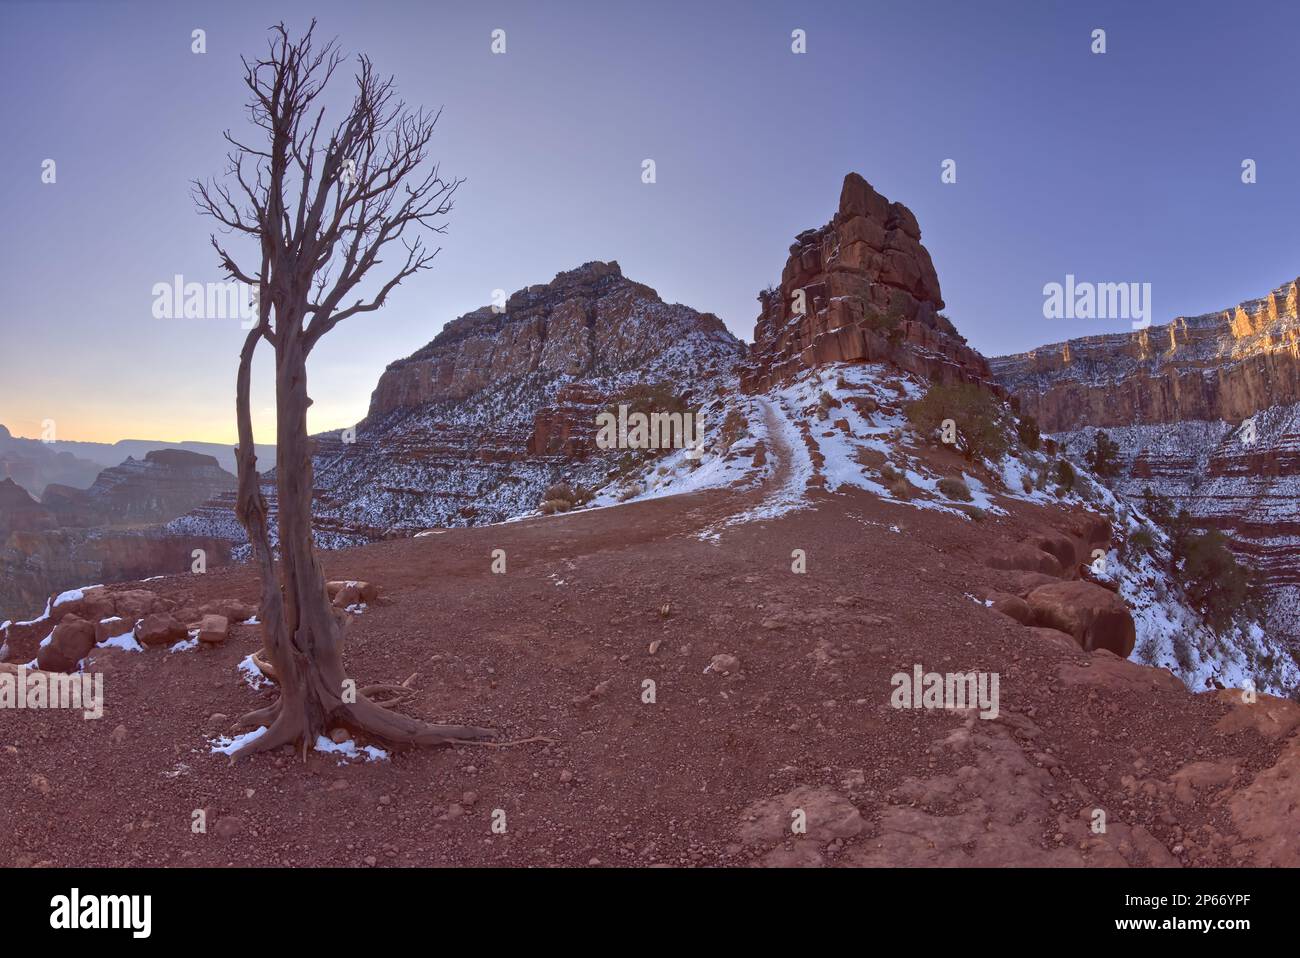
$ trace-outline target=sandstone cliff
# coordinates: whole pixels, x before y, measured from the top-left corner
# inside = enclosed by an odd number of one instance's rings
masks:
[[[1110,426],[1202,420],[1241,421],[1261,409],[1300,401],[1300,282],[1289,282],[1262,298],[1241,303],[1235,307],[1129,333],[1083,337],[992,360],[993,374],[1019,397],[1022,410],[1034,416],[1046,432],[1062,432],[1086,426]]]
[[[546,487],[561,478],[590,485],[603,482],[622,454],[596,449],[596,414],[637,389],[659,389],[664,396],[693,408],[729,385],[745,348],[715,316],[662,300],[652,288],[625,278],[617,262],[593,262],[512,294],[500,313],[487,306],[451,321],[427,346],[386,368],[372,396],[369,414],[357,428],[354,443],[338,432],[317,436],[315,519],[319,543],[339,545],[410,533],[430,527],[499,521],[534,509]],[[192,522],[191,529],[211,528],[211,524]]]
[[[970,347],[940,311],[944,306],[936,273],[914,214],[904,205],[887,201],[855,172],[845,177],[836,214],[827,225],[800,233],[793,243],[778,286],[759,293],[761,310],[755,329],[751,358],[741,380],[748,391],[761,391],[810,367],[837,361],[887,362],[938,383],[979,382],[996,391],[986,360]]]
[[[1081,338],[990,361],[994,373],[1016,396],[1022,410],[1035,416],[1044,430],[1059,437],[1078,457],[1093,443],[1096,429],[1104,429],[1119,445],[1122,470],[1114,485],[1119,492],[1139,498],[1146,487],[1171,498],[1203,524],[1219,528],[1231,538],[1235,552],[1264,577],[1270,602],[1269,627],[1300,649],[1300,417],[1300,291],[1295,280],[1260,298],[1220,311],[1130,333]]]

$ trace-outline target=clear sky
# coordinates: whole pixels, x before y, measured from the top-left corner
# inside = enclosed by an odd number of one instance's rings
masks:
[[[719,314],[736,335],[751,339],[759,289],[778,280],[792,236],[831,217],[843,174],[853,169],[917,214],[954,323],[989,356],[1080,335],[1128,329],[1127,321],[1044,319],[1043,286],[1072,274],[1086,281],[1152,283],[1153,321],[1213,310],[1265,292],[1300,273],[1294,212],[1300,207],[1300,88],[1290,49],[1300,26],[1300,4],[1282,3],[901,2],[409,2],[0,2],[0,84],[5,145],[0,151],[0,424],[32,437],[52,418],[59,438],[234,441],[233,380],[242,333],[235,321],[154,319],[152,286],[177,274],[199,283],[221,278],[187,183],[222,171],[225,129],[246,130],[239,56],[263,51],[267,27],[281,17],[294,33],[317,15],[320,33],[372,58],[411,103],[445,107],[434,147],[447,172],[466,178],[434,269],[400,286],[385,309],[347,321],[322,342],[311,363],[314,431],[356,422],[384,366],[426,344],[448,319],[591,259],[613,259],[665,298]],[[256,395],[260,441],[272,440],[269,390]],[[1258,183],[1241,183],[1242,159],[1257,160]],[[1092,29],[1106,29],[1107,53],[1090,53]],[[206,30],[207,53],[191,53],[191,30]],[[793,29],[806,30],[807,54],[790,52]],[[492,54],[490,32],[506,30],[507,53]],[[957,161],[957,183],[940,183],[943,160]],[[657,183],[640,182],[644,158],[656,160]],[[41,182],[43,159],[56,160],[57,182]]]

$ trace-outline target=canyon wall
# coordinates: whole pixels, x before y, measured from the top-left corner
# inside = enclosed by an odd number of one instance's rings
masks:
[[[993,372],[1045,432],[1057,436],[1078,458],[1093,444],[1096,430],[1102,429],[1120,446],[1121,472],[1114,485],[1119,492],[1139,498],[1147,487],[1188,509],[1200,524],[1221,529],[1231,540],[1234,553],[1263,576],[1269,604],[1268,626],[1300,650],[1300,419],[1300,292],[1295,280],[1262,297],[1231,308],[1133,332],[1081,338],[991,360]]]

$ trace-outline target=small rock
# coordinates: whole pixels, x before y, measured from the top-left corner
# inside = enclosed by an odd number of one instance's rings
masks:
[[[734,655],[723,653],[714,655],[710,663],[710,671],[716,673],[725,675],[739,672],[741,665],[739,658]]]
[[[227,640],[229,633],[229,620],[225,615],[207,614],[202,616],[199,627],[198,637],[201,642],[207,644],[221,644]]]

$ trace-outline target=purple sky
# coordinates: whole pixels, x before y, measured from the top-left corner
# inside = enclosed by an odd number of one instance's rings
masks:
[[[363,415],[382,367],[422,346],[451,318],[590,259],[612,259],[663,297],[719,314],[736,335],[751,338],[758,290],[778,279],[792,236],[831,217],[843,174],[852,169],[917,213],[953,320],[974,346],[991,355],[1081,335],[1128,329],[1127,321],[1043,319],[1043,284],[1065,279],[1151,283],[1155,323],[1258,296],[1300,273],[1293,213],[1300,198],[1300,88],[1285,45],[1300,23],[1295,4],[974,2],[718,3],[276,3],[12,2],[0,4],[0,70],[6,142],[0,153],[0,278],[0,423],[31,437],[51,418],[61,439],[233,440],[233,377],[242,334],[236,321],[154,319],[151,288],[178,273],[199,282],[221,278],[206,239],[212,223],[195,215],[187,183],[222,171],[222,129],[245,130],[239,55],[264,50],[266,28],[281,16],[296,33],[313,13],[348,52],[367,52],[412,103],[446,108],[434,146],[446,172],[466,177],[436,267],[399,288],[385,309],[342,324],[312,356],[313,430],[349,425]],[[259,439],[270,440],[269,368],[260,369]],[[1090,32],[1106,28],[1108,53],[1090,53]],[[1257,160],[1259,183],[1242,185],[1240,163]],[[807,30],[808,53],[790,53],[790,32]],[[940,162],[956,159],[958,183],[940,183]],[[489,52],[492,29],[507,31],[507,54]],[[207,31],[207,54],[190,53],[193,29]],[[642,159],[656,160],[658,183],[641,183]],[[40,182],[45,158],[57,161],[57,183]]]

